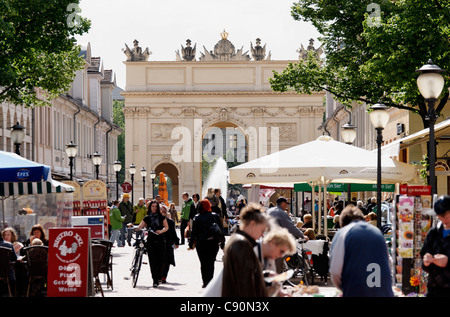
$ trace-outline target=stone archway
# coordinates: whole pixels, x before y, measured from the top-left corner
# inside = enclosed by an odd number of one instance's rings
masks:
[[[155,172],[158,177],[160,172],[162,172],[168,176],[171,180],[172,184],[172,201],[175,205],[179,205],[181,192],[180,194],[179,191],[179,172],[176,166],[171,163],[164,162],[166,163],[161,163],[156,167]]]
[[[211,181],[207,182],[208,173],[212,172],[214,165],[214,163],[218,157],[222,157],[226,162],[228,168],[248,161],[249,143],[249,138],[248,131],[243,129],[242,127],[230,121],[218,121],[210,124],[203,128],[201,141],[202,159],[200,163],[200,193],[203,198],[206,194],[206,188]],[[228,191],[227,184],[216,179],[213,183],[216,184],[212,187],[218,187],[222,189],[222,193],[226,195]],[[206,161],[204,156],[204,155],[206,155]]]

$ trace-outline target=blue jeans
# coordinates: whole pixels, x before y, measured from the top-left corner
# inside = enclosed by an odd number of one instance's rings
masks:
[[[117,241],[117,246],[120,247],[123,245],[120,239],[121,233],[120,234],[121,229],[116,229],[111,231],[111,235],[110,240],[113,244],[114,246],[114,242]]]
[[[127,237],[127,241],[130,245],[131,241],[132,233],[133,229],[132,228],[128,228],[125,222],[123,224],[122,222],[121,237],[122,245],[125,246],[125,236]]]

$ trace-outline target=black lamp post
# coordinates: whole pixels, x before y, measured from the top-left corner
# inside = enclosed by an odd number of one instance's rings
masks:
[[[382,135],[382,131],[388,123],[389,119],[389,114],[387,111],[388,107],[383,104],[378,103],[370,107],[371,111],[370,114],[370,119],[373,125],[377,132],[377,140],[376,138],[377,146],[377,227],[380,228],[381,226],[381,217],[382,213],[381,208],[381,162],[381,145],[383,141]]]
[[[154,170],[153,169],[150,173],[150,175],[152,182],[152,198],[154,198],[154,183],[156,176],[156,174]]]
[[[443,90],[444,84],[444,79],[441,73],[446,71],[434,64],[432,60],[430,59],[427,64],[415,71],[420,73],[417,79],[417,83],[420,93],[424,98],[428,105],[428,114],[426,118],[429,122],[429,140],[428,145],[429,167],[429,183],[431,186],[431,195],[437,194],[436,187],[435,169],[436,151],[435,147],[436,145],[434,133],[434,127],[436,120],[435,104]]]
[[[16,124],[12,126],[12,129],[10,134],[11,138],[12,141],[15,146],[15,153],[18,155],[20,155],[20,147],[23,142],[24,136],[25,138],[25,133],[24,129],[25,129],[18,121]]]
[[[145,168],[143,166],[141,170],[141,175],[143,179],[143,197],[145,200],[145,179],[147,175],[147,172]]]
[[[116,160],[113,164],[113,168],[116,174],[116,200],[120,199],[119,198],[119,173],[122,167],[121,162],[118,160]]]
[[[136,172],[136,166],[132,163],[129,168],[129,172],[131,176],[132,194],[132,206],[134,203],[134,176]]]
[[[66,153],[69,158],[70,176],[70,180],[73,180],[73,161],[77,153],[77,145],[73,143],[73,141],[70,142],[70,143],[66,145],[65,149]]]
[[[93,163],[95,167],[95,177],[98,181],[99,175],[99,168],[102,162],[102,156],[96,151],[92,156]]]

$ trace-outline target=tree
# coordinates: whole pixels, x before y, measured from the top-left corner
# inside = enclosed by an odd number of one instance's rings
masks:
[[[295,20],[310,21],[321,34],[320,39],[327,57],[322,64],[311,52],[305,62],[291,63],[280,73],[274,72],[274,77],[270,82],[273,90],[278,91],[294,90],[300,93],[311,93],[315,91],[328,91],[339,101],[350,108],[353,101],[365,102],[369,105],[381,102],[388,106],[411,111],[421,116],[424,127],[428,127],[426,104],[417,87],[416,80],[418,75],[415,71],[425,64],[430,59],[448,72],[444,73],[445,85],[440,100],[436,105],[436,113],[439,115],[448,99],[450,82],[448,68],[450,64],[450,2],[446,0],[423,1],[417,0],[383,0],[374,2],[370,0],[301,0],[292,7],[291,14]]]
[[[118,137],[117,141],[118,145],[118,159],[122,164],[122,168],[119,174],[119,182],[123,184],[125,177],[125,172],[126,168],[124,168],[125,160],[125,119],[123,111],[124,103],[126,103],[122,100],[113,100],[113,123],[117,124],[122,130],[122,133]]]
[[[75,71],[84,66],[84,60],[79,56],[80,47],[76,45],[75,35],[80,35],[88,31],[91,22],[77,14],[82,11],[77,7],[79,0],[0,0],[0,102],[6,101],[17,105],[34,106],[50,105],[49,100],[69,90],[75,76]],[[39,99],[36,95],[36,88],[41,88],[46,94],[45,99]]]

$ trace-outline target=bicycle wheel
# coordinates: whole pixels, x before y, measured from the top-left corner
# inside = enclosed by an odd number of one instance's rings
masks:
[[[142,250],[136,248],[135,257],[133,261],[132,276],[132,287],[135,288],[137,283],[138,278],[142,262],[143,257],[143,253]]]
[[[303,264],[302,272],[303,274],[302,280],[307,286],[315,284],[314,283],[314,273],[312,268],[306,255],[304,256],[302,260]]]

